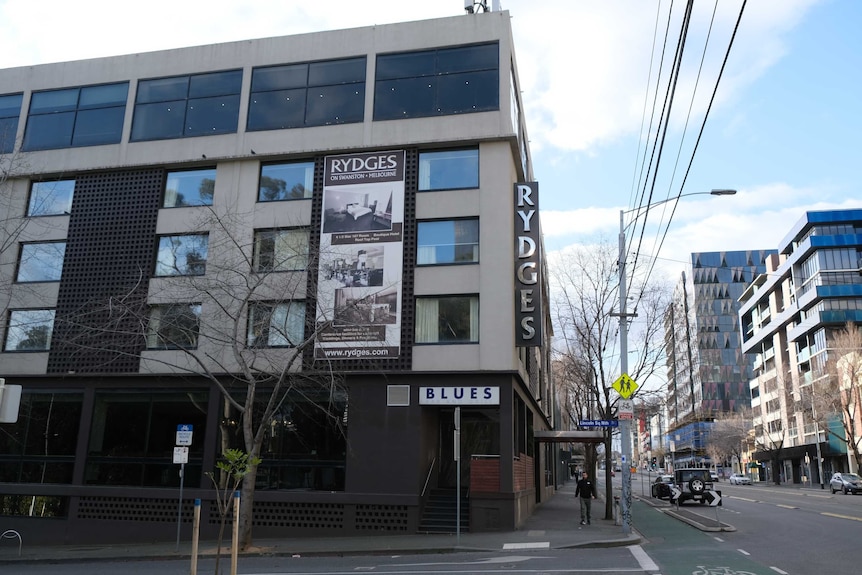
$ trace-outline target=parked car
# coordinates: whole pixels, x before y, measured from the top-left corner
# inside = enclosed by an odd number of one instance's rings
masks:
[[[651,486],[651,497],[662,499],[666,498],[670,499],[674,485],[674,476],[665,474],[663,475],[659,475],[654,481]]]
[[[713,482],[718,482],[719,480],[719,476],[717,472],[711,470],[710,472],[709,470],[710,477]]]
[[[751,485],[752,483],[751,479],[747,476],[742,474],[734,473],[729,477],[729,483],[733,485]]]
[[[835,473],[830,480],[830,489],[833,494],[839,491],[843,491],[844,494],[857,493],[862,493],[862,478],[855,473]]]

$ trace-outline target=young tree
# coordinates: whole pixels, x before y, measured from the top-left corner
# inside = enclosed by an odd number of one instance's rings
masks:
[[[862,331],[856,323],[848,322],[843,328],[833,333],[828,341],[827,360],[823,376],[815,380],[812,389],[812,396],[808,398],[802,397],[803,402],[810,399],[812,409],[820,427],[836,439],[846,444],[848,453],[855,461],[857,469],[862,469]],[[835,432],[828,423],[837,419],[842,423],[843,436]]]
[[[565,376],[558,384],[570,390],[565,396],[578,399],[571,408],[580,418],[615,419],[617,415],[619,396],[610,385],[619,376],[618,337],[619,319],[611,314],[619,308],[618,293],[619,282],[617,263],[619,254],[616,246],[604,241],[597,245],[576,248],[562,254],[551,268],[552,320],[555,325],[554,354]],[[662,329],[662,314],[669,292],[665,286],[638,286],[630,291],[640,303],[637,309],[638,319],[635,329],[631,330],[632,344],[629,349],[637,356],[629,364],[629,375],[636,381],[644,382],[660,368],[662,354],[660,336]],[[613,429],[606,429],[604,447],[606,490],[606,519],[613,516],[611,473],[613,468],[611,444]]]

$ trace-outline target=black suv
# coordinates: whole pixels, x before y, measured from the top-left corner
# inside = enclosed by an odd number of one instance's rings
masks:
[[[670,502],[682,504],[687,501],[694,501],[701,504],[709,504],[713,499],[712,495],[708,492],[713,492],[713,483],[708,469],[696,468],[684,468],[674,470],[674,483],[677,489],[681,492],[675,501],[672,497]]]

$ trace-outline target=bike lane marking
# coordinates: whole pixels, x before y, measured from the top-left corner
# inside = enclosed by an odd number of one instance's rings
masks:
[[[633,516],[634,526],[646,541],[641,545],[658,567],[658,572],[662,575],[763,575],[776,571],[770,566],[757,562],[743,550],[733,553],[724,541],[699,530],[639,501]]]

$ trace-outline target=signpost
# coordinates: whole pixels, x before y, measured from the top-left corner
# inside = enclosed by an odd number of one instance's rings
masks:
[[[181,521],[184,481],[184,466],[188,462],[189,448],[192,444],[193,430],[193,425],[189,424],[181,424],[177,426],[176,439],[176,446],[173,453],[173,463],[181,465],[179,474],[180,480],[180,484],[178,508],[178,519],[177,530],[176,549],[178,552],[180,539]]]

